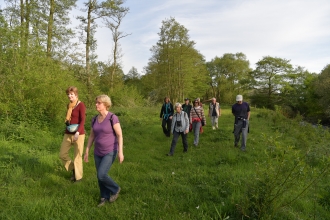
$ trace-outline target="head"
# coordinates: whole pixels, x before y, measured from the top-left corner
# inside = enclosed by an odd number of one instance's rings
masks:
[[[170,98],[169,97],[165,97],[164,100],[165,104],[166,103],[170,102]]]
[[[199,106],[199,102],[198,99],[195,99],[194,102],[194,106]]]
[[[180,103],[176,103],[175,106],[175,108],[176,112],[180,113],[182,109],[182,105]]]
[[[237,95],[236,97],[236,101],[238,104],[242,104],[243,100],[243,96],[241,95]]]
[[[216,98],[214,96],[212,99],[212,103],[216,103]]]
[[[189,98],[185,98],[185,104],[189,104]]]
[[[74,102],[75,101],[78,99],[78,89],[75,87],[73,86],[71,86],[66,89],[66,93],[70,101],[70,102]]]
[[[109,110],[112,105],[112,103],[110,97],[106,95],[100,95],[96,97],[95,100],[97,110],[103,109],[102,108],[101,104],[102,105],[104,106],[106,110]]]

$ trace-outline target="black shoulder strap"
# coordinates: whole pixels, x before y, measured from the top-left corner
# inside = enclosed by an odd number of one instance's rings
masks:
[[[202,120],[197,112],[195,108],[194,109],[200,120]]]
[[[111,114],[110,119],[109,118],[111,126],[114,133],[115,133],[114,129],[113,128],[113,115],[115,114]],[[98,115],[96,115],[93,117],[92,126],[93,127],[96,121]]]
[[[98,115],[96,115],[93,117],[92,126],[93,128],[94,125]]]
[[[111,125],[112,129],[114,133],[115,134],[116,134],[113,128],[113,115],[114,115],[113,113],[110,117],[110,120],[109,118]]]

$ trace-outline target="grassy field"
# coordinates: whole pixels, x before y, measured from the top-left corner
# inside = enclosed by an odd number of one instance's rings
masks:
[[[41,130],[27,124],[15,125],[4,123],[0,126],[0,219],[168,219],[330,219],[330,190],[328,173],[329,165],[328,159],[330,146],[330,136],[328,130],[302,123],[300,119],[290,120],[283,117],[279,110],[275,112],[263,109],[251,109],[250,132],[248,137],[247,152],[242,152],[233,145],[233,118],[229,107],[223,107],[218,130],[212,130],[209,118],[200,139],[199,147],[193,147],[193,135],[189,133],[188,140],[189,148],[187,154],[182,152],[183,148],[180,138],[173,157],[165,156],[169,151],[171,139],[166,137],[162,132],[158,108],[139,108],[133,109],[115,108],[111,110],[119,116],[124,136],[124,149],[125,161],[121,165],[116,160],[109,173],[122,188],[118,201],[98,208],[99,194],[93,158],[88,163],[84,163],[84,177],[82,182],[74,184],[69,181],[70,174],[64,170],[58,157],[62,136],[62,127]],[[88,110],[88,121],[97,113],[93,110]],[[88,122],[85,130],[89,131]]]

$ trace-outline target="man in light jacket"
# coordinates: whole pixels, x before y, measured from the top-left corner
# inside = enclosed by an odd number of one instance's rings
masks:
[[[210,102],[208,116],[211,117],[211,121],[212,127],[213,130],[218,129],[218,119],[221,115],[221,110],[220,105],[217,101],[216,103],[216,98],[213,97],[212,100],[211,104]]]

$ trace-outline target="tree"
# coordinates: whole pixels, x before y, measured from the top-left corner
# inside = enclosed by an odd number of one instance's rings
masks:
[[[86,36],[81,36],[81,40],[85,43],[86,73],[86,83],[89,96],[89,101],[91,101],[91,97],[93,93],[93,85],[92,78],[96,78],[94,76],[99,74],[91,72],[91,66],[95,60],[97,56],[92,54],[95,50],[97,46],[97,43],[94,37],[96,30],[98,26],[96,22],[97,19],[103,18],[106,24],[107,25],[114,24],[109,21],[113,18],[115,22],[119,20],[119,24],[115,26],[117,43],[122,36],[123,38],[122,32],[118,32],[118,30],[121,20],[126,14],[128,12],[128,8],[121,7],[124,1],[114,0],[107,0],[102,2],[98,2],[95,0],[90,0],[84,4],[87,7],[83,10],[88,13],[86,17],[82,16],[77,17],[81,23],[80,27],[82,31],[86,33]],[[115,72],[118,69],[116,62],[112,69],[112,80],[110,83],[111,89],[113,89]],[[118,43],[115,49],[116,50],[115,55],[117,60],[117,53]]]
[[[110,0],[112,1],[107,1],[102,3],[102,9],[99,14],[102,15],[106,25],[111,31],[112,33],[112,39],[114,43],[113,51],[112,55],[113,61],[113,66],[111,74],[111,82],[110,87],[112,92],[113,91],[114,85],[114,77],[116,70],[117,70],[121,55],[120,52],[120,45],[119,40],[129,35],[131,35],[123,32],[119,31],[119,28],[121,24],[123,19],[129,11],[129,7],[123,7],[122,4],[126,1],[120,0]]]
[[[251,98],[251,103],[259,106],[263,106],[268,108],[273,109],[276,104],[278,104],[279,99],[279,95],[285,83],[284,76],[292,72],[292,65],[290,64],[290,60],[279,58],[267,56],[265,57],[256,63],[256,68],[251,74],[253,79],[252,85],[254,89],[254,93]]]
[[[330,76],[330,64],[328,64],[328,65],[323,68],[325,69],[323,69],[315,82],[315,92],[318,97],[318,99],[317,103],[322,107],[323,113],[324,114],[323,121],[327,123],[330,123]]]
[[[249,81],[248,80],[249,74],[251,70],[249,66],[249,62],[246,57],[243,53],[229,54],[224,54],[221,58],[216,57],[206,64],[210,79],[211,93],[209,98],[215,97],[220,100],[224,103],[232,103],[232,102],[237,94],[242,94],[247,93],[248,89],[246,85]]]
[[[153,81],[154,85],[152,93],[158,95],[158,101],[162,100],[164,96],[170,96],[173,101],[178,100],[182,100],[187,96],[201,96],[205,91],[207,87],[207,75],[204,57],[194,48],[195,42],[189,39],[188,30],[177,22],[173,17],[162,22],[162,26],[159,33],[159,41],[151,48],[152,56],[149,60],[148,66],[146,68],[147,75],[152,75],[155,77],[146,77],[149,79],[158,79]]]

